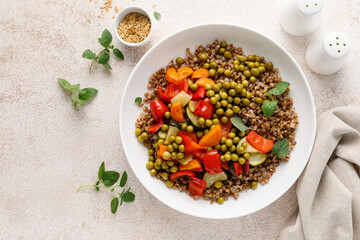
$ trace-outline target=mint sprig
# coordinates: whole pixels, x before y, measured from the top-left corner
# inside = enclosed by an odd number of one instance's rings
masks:
[[[113,198],[110,204],[111,211],[114,215],[116,213],[119,205],[121,206],[123,202],[133,202],[135,199],[135,194],[130,191],[131,189],[130,187],[125,191],[124,187],[127,181],[127,174],[125,170],[121,177],[120,183],[114,187],[108,188],[112,186],[119,180],[120,176],[119,172],[113,171],[105,171],[105,164],[103,161],[99,168],[98,173],[98,179],[95,184],[91,185],[85,185],[78,188],[76,192],[83,188],[88,187],[94,187],[98,192],[100,188],[103,189],[109,190],[113,197]],[[121,192],[114,190],[118,188],[123,188]],[[98,184],[102,182],[104,186]]]
[[[93,60],[90,66],[89,71],[90,72],[95,61],[96,61],[100,64],[101,64],[108,69],[112,70],[112,68],[109,64],[108,62],[110,59],[110,50],[112,50],[114,55],[119,58],[119,59],[124,60],[124,56],[122,52],[118,49],[113,47],[115,46],[114,45],[110,45],[112,41],[112,36],[109,30],[105,29],[102,34],[101,38],[98,38],[99,43],[105,48],[102,50],[97,54],[91,51],[90,49],[86,49],[82,55],[82,57],[88,59]]]
[[[98,91],[97,89],[92,88],[88,88],[80,89],[80,84],[73,84],[75,85],[70,84],[67,80],[60,78],[58,78],[58,81],[62,88],[68,92],[70,96],[72,104],[73,107],[77,110],[79,110],[77,106],[78,102],[81,105],[85,105],[86,102],[91,100],[92,99],[97,95]]]
[[[277,96],[283,94],[290,85],[290,83],[283,81],[281,82],[280,82],[273,88],[266,93],[265,92],[264,96],[267,96],[271,99],[269,100],[265,100],[262,105],[262,110],[264,114],[266,117],[270,117],[274,112],[277,107],[278,102],[273,97],[273,96]]]
[[[282,158],[287,156],[289,152],[289,141],[285,138],[280,140],[279,140],[274,143],[272,150],[274,157],[278,157]]]

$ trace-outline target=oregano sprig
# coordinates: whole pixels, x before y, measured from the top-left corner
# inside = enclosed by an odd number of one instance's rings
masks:
[[[281,82],[279,82],[275,87],[271,89],[266,93],[265,92],[264,96],[267,96],[271,99],[269,100],[265,100],[262,105],[262,110],[265,116],[270,117],[274,112],[277,107],[278,101],[273,98],[273,96],[277,96],[283,94],[290,85],[290,83],[283,81]]]
[[[78,102],[81,105],[85,105],[86,102],[91,100],[92,99],[97,95],[98,91],[97,89],[92,88],[88,88],[80,89],[80,84],[73,84],[75,85],[70,84],[67,80],[60,78],[58,78],[58,81],[62,88],[68,92],[70,96],[72,104],[73,107],[77,110],[79,110],[77,106]]]
[[[101,64],[108,69],[112,70],[112,68],[109,64],[108,62],[110,59],[110,50],[112,50],[114,55],[122,60],[124,60],[124,56],[122,52],[118,49],[113,47],[115,46],[114,45],[110,45],[112,41],[112,36],[109,30],[105,29],[102,33],[102,37],[98,39],[99,43],[105,48],[102,50],[97,54],[93,52],[89,49],[86,49],[82,55],[82,57],[88,59],[93,60],[90,66],[89,71],[90,72],[93,65],[96,60],[99,64]]]
[[[135,194],[130,191],[131,190],[130,186],[126,191],[124,187],[126,184],[128,175],[125,170],[123,173],[119,185],[113,186],[115,187],[109,188],[117,182],[120,177],[119,173],[115,171],[105,171],[105,164],[103,161],[99,168],[98,173],[98,179],[95,184],[91,185],[85,185],[78,188],[76,192],[78,192],[81,188],[90,187],[94,187],[98,192],[100,188],[103,189],[109,190],[113,197],[113,198],[110,204],[111,213],[116,214],[119,205],[121,206],[123,202],[133,202],[135,199]],[[122,188],[122,191],[120,192],[115,189]],[[98,185],[102,182],[104,186]]]

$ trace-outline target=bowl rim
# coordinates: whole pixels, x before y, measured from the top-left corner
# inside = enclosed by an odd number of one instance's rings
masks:
[[[170,34],[165,37],[149,49],[138,62],[132,71],[128,78],[122,93],[120,104],[119,119],[119,125],[121,141],[126,158],[131,168],[138,179],[148,192],[161,202],[167,206],[181,213],[196,217],[207,219],[231,219],[249,215],[262,209],[270,205],[276,201],[286,193],[293,185],[298,179],[305,168],[308,162],[311,155],[315,140],[316,132],[316,112],[314,98],[310,86],[304,73],[295,59],[286,49],[274,40],[262,33],[256,30],[240,25],[228,23],[220,22],[209,22],[211,23],[206,23],[194,25],[181,29]],[[260,35],[280,48],[293,62],[295,66],[300,73],[302,78],[306,80],[304,82],[307,90],[310,94],[311,98],[310,100],[311,104],[311,110],[313,117],[314,128],[311,134],[311,148],[309,154],[303,167],[296,172],[296,176],[295,180],[288,183],[282,190],[278,192],[278,196],[275,197],[272,202],[263,204],[256,209],[250,210],[244,214],[240,215],[239,214],[235,214],[228,216],[204,216],[195,213],[185,212],[173,206],[162,200],[160,196],[156,193],[148,189],[144,183],[144,180],[138,176],[136,172],[133,169],[132,163],[127,159],[130,159],[130,154],[123,144],[126,140],[121,130],[121,120],[123,117],[123,104],[125,100],[125,95],[124,93],[128,91],[130,80],[138,69],[141,64],[147,56],[151,53],[153,49],[160,45],[168,39],[177,34],[181,32],[189,30],[195,28],[200,28],[205,26],[228,26],[242,29]]]
[[[129,6],[120,10],[116,15],[113,22],[113,30],[116,37],[120,42],[126,46],[131,47],[137,47],[142,46],[149,42],[150,39],[152,35],[154,27],[154,23],[152,18],[148,11],[145,9],[141,7],[137,6]],[[130,9],[133,12],[137,12],[141,14],[144,14],[137,11],[137,10],[141,10],[141,11],[145,12],[146,15],[145,16],[149,18],[151,26],[150,31],[147,37],[142,41],[138,43],[131,43],[127,42],[121,38],[117,30],[118,26],[119,25],[121,21],[127,14],[123,16],[120,20],[119,19],[120,17],[124,12],[125,11]],[[119,23],[118,25],[117,22],[117,21],[119,20]],[[130,11],[128,14],[131,13]]]

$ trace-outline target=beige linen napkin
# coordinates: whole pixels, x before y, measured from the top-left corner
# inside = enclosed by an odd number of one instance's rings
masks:
[[[319,117],[317,127],[317,135],[313,151],[307,166],[298,181],[296,191],[299,207],[286,222],[284,227],[280,234],[279,239],[283,240],[294,239],[360,239],[360,181],[359,177],[360,173],[360,107],[342,107],[333,109],[324,113]]]

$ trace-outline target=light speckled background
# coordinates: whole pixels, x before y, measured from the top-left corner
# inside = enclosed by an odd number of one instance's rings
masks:
[[[152,239],[195,239],[216,237],[220,239],[272,239],[277,236],[286,218],[296,205],[295,186],[275,202],[261,211],[245,217],[222,221],[199,219],[176,212],[158,201],[136,179],[125,158],[120,141],[118,126],[118,111],[123,87],[131,71],[143,54],[155,43],[167,35],[182,28],[201,23],[218,21],[244,25],[259,30],[282,44],[296,59],[306,74],[314,95],[318,114],[336,106],[360,104],[359,56],[360,23],[360,2],[356,0],[328,0],[324,9],[321,26],[311,35],[304,37],[291,37],[282,30],[278,23],[278,8],[281,2],[270,0],[183,1],[151,0],[126,1],[112,0],[116,6],[140,5],[152,12],[156,10],[162,14],[162,20],[155,23],[156,30],[152,40],[147,46],[134,50],[121,46],[115,38],[115,44],[123,50],[126,59],[123,63],[113,58],[110,63],[114,69],[112,73],[100,66],[95,66],[91,75],[88,71],[89,61],[80,57],[85,48],[96,50],[100,48],[97,39],[104,28],[112,29],[113,10],[102,18],[97,19],[101,0],[90,3],[86,0],[76,1],[43,0],[31,1],[0,1],[0,217],[0,239]],[[344,70],[334,75],[326,77],[313,74],[304,63],[304,51],[309,41],[322,33],[341,29],[353,40],[352,52],[348,64]],[[116,215],[111,214],[109,208],[111,197],[107,192],[96,192],[90,189],[75,193],[76,187],[95,181],[97,170],[101,161],[105,161],[108,168],[128,171],[129,183],[136,195],[136,202],[122,206]],[[92,102],[79,111],[73,111],[68,96],[61,90],[56,80],[60,76],[74,83],[81,83],[82,87],[96,87],[100,93]],[[92,23],[87,22],[88,17],[92,19]]]

